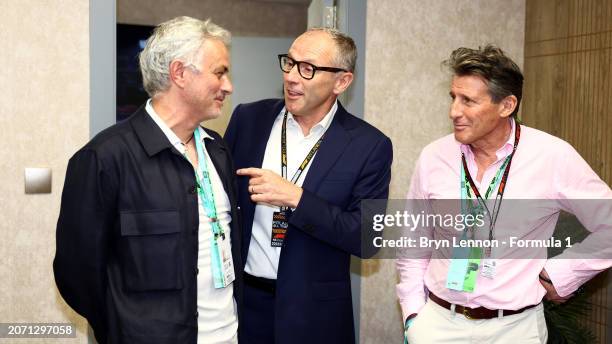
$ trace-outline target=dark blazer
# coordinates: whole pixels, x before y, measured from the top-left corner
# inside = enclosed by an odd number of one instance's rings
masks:
[[[75,154],[69,161],[57,227],[57,249],[53,266],[57,286],[62,296],[71,307],[88,320],[99,343],[168,343],[197,343],[197,308],[198,204],[193,167],[171,144],[158,126],[142,107],[125,122],[114,125],[99,134]],[[232,215],[231,231],[232,249],[237,279],[233,284],[236,302],[240,306],[242,291],[241,239],[235,190],[235,175],[229,152],[220,136],[212,131],[206,130],[214,139],[206,139],[205,144],[231,203]]]
[[[291,216],[284,247],[281,252],[277,278],[275,314],[275,339],[277,344],[294,343],[351,343],[355,342],[350,281],[350,255],[363,256],[361,244],[360,201],[364,199],[386,199],[391,175],[392,151],[391,141],[378,130],[364,121],[351,115],[339,104],[334,118],[313,161],[303,183],[303,194],[298,206]],[[282,100],[271,99],[248,104],[239,105],[234,112],[225,135],[225,139],[231,150],[236,168],[261,167],[268,139],[274,122],[284,105]],[[242,258],[245,265],[250,242],[255,205],[250,199],[248,191],[248,177],[238,177],[239,204],[243,212],[243,235]]]

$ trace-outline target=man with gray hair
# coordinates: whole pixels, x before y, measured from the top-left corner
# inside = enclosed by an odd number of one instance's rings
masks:
[[[314,28],[299,36],[293,43],[287,53],[278,56],[284,83],[284,99],[269,99],[238,106],[233,113],[225,137],[231,149],[239,175],[239,200],[244,216],[242,262],[245,266],[245,297],[241,339],[246,343],[276,344],[323,343],[351,343],[355,342],[350,277],[350,255],[361,257],[370,254],[361,247],[361,199],[387,198],[392,157],[392,144],[388,137],[366,122],[348,113],[336,98],[352,84],[357,49],[351,38],[335,30]]]
[[[210,22],[187,17],[179,17],[163,23],[155,29],[140,56],[140,66],[145,88],[151,98],[126,121],[116,124],[97,135],[69,160],[57,229],[57,246],[54,268],[56,282],[61,295],[72,308],[88,320],[99,343],[236,343],[241,294],[242,271],[234,170],[228,150],[219,134],[200,126],[201,122],[220,116],[224,98],[233,91],[228,74],[230,32]]]

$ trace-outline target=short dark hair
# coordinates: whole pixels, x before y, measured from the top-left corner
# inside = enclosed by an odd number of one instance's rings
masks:
[[[444,61],[443,64],[451,69],[455,76],[464,76],[473,75],[482,77],[487,84],[489,93],[494,103],[498,103],[508,96],[513,95],[517,98],[517,105],[511,116],[516,118],[522,97],[523,79],[522,72],[515,62],[505,55],[503,51],[498,47],[489,44],[483,48],[473,49],[462,47],[457,49],[452,52],[450,58]]]

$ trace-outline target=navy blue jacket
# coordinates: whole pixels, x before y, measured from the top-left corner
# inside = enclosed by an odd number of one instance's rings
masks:
[[[61,295],[73,309],[88,320],[100,344],[171,344],[182,343],[197,344],[197,312],[198,202],[193,167],[171,144],[165,135],[142,106],[132,117],[103,131],[82,148],[70,159],[66,175],[57,230],[57,248],[54,263],[55,280]],[[231,240],[234,262],[240,262],[240,231],[235,190],[235,176],[229,152],[222,139],[216,132],[206,130],[214,139],[205,139],[205,146],[221,179],[232,208]],[[237,279],[234,283],[234,297],[240,307],[241,299],[242,265],[235,263]]]
[[[275,344],[324,343],[355,343],[350,280],[350,255],[363,256],[361,244],[361,220],[360,201],[364,199],[387,199],[391,174],[392,148],[391,140],[374,127],[350,114],[339,104],[334,118],[313,161],[303,183],[303,195],[297,208],[291,215],[287,234],[280,258],[277,279],[275,314]],[[240,105],[235,109],[224,137],[231,151],[236,168],[261,167],[267,142],[274,122],[284,105],[284,100],[270,99],[253,103]],[[255,205],[249,198],[247,177],[238,177],[238,200],[243,216],[242,260],[245,265],[251,236]]]

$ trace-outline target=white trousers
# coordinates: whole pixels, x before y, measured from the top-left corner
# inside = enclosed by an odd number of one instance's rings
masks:
[[[497,318],[481,320],[471,320],[460,314],[454,313],[430,300],[426,304],[413,321],[408,330],[408,344],[415,344],[462,343],[528,344],[532,343],[545,344],[548,336],[542,304],[524,311],[518,314]]]

